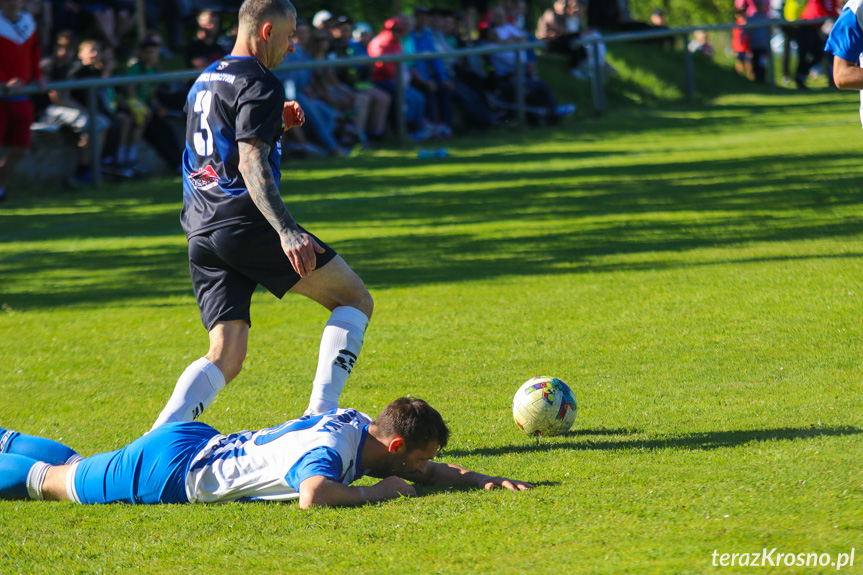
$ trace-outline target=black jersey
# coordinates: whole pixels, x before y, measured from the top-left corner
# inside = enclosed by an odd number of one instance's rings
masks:
[[[282,115],[285,99],[283,87],[274,75],[255,58],[227,56],[209,66],[197,79],[190,90],[186,103],[187,121],[186,145],[183,156],[184,186],[184,202],[181,219],[186,236],[190,237],[231,225],[243,225],[267,221],[251,199],[239,169],[238,139],[258,138],[272,146],[268,159],[277,187],[280,183],[281,136],[284,130]]]

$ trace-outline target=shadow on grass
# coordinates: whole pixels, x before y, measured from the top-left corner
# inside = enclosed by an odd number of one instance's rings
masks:
[[[564,450],[579,451],[597,450],[628,451],[639,451],[669,449],[689,451],[697,451],[739,446],[757,442],[802,440],[815,438],[842,437],[863,434],[863,429],[850,426],[805,428],[783,428],[756,430],[706,432],[641,439],[637,438],[627,439],[600,440],[588,439],[580,442],[577,438],[586,435],[600,435],[594,432],[572,431],[563,436],[567,441],[544,441],[540,439],[534,444],[502,447],[469,449],[448,449],[441,457],[478,455],[493,456],[517,453],[528,453]],[[612,435],[615,430],[609,430],[600,434]],[[626,431],[628,435],[636,432]]]
[[[428,485],[418,484],[413,484],[415,488],[418,497],[426,496],[440,493],[453,492],[468,492],[477,491],[477,488],[468,486],[460,486],[438,487]],[[535,487],[553,487],[561,484],[557,481],[556,481],[529,481]]]
[[[798,154],[759,155],[686,161],[656,159],[657,147],[645,144],[644,153],[654,154],[652,161],[640,158],[641,151],[602,152],[571,151],[572,133],[562,130],[515,134],[506,148],[468,147],[437,165],[408,158],[362,157],[343,165],[319,164],[334,173],[323,180],[319,171],[287,173],[283,185],[286,201],[295,218],[326,241],[329,229],[360,222],[365,230],[333,244],[372,289],[429,283],[482,280],[505,276],[672,268],[700,262],[680,263],[678,252],[762,242],[782,242],[858,236],[863,218],[853,215],[836,216],[836,211],[860,205],[856,154],[805,149]],[[186,253],[179,224],[180,194],[178,182],[166,181],[125,189],[121,198],[114,190],[89,191],[73,198],[41,198],[33,206],[10,203],[0,213],[0,244],[10,243],[14,249],[0,249],[0,303],[15,309],[60,307],[72,304],[103,304],[147,297],[191,296]],[[666,111],[642,114],[635,123],[598,122],[584,140],[601,139],[604,131],[625,128],[629,135],[670,130],[732,131],[733,117],[752,117],[764,111],[760,105],[706,109],[702,118],[677,117]],[[820,110],[822,99],[809,97],[791,113],[770,111],[770,121],[796,122]],[[666,252],[648,262],[603,262],[603,256]],[[149,238],[145,248],[120,249],[111,244],[117,239]],[[487,224],[511,225],[525,222],[491,236],[482,231]],[[104,247],[81,249],[80,241],[105,238]],[[796,99],[790,97],[778,105],[794,107]],[[793,260],[798,257],[778,255],[776,261]],[[851,253],[832,257],[858,258],[860,253]]]

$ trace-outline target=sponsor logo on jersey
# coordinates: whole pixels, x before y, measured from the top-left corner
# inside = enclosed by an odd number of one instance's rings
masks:
[[[236,79],[235,75],[226,73],[218,72],[204,72],[198,77],[197,82],[223,82],[233,84]]]
[[[217,70],[221,71],[222,70],[226,68],[229,64],[229,62],[227,61],[220,61],[217,66]]]
[[[202,191],[210,190],[218,185],[219,176],[218,175],[212,166],[208,165],[189,175],[188,179],[193,187]]]

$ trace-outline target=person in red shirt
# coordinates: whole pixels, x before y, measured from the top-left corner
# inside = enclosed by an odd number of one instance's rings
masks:
[[[743,28],[734,28],[732,31],[732,50],[735,54],[735,68],[737,73],[751,79],[751,61],[749,55],[750,48],[749,43],[749,39]],[[735,20],[736,24],[746,24],[745,9],[741,8],[736,11]]]
[[[824,58],[824,47],[826,39],[824,27],[820,24],[809,26],[800,26],[797,32],[798,56],[798,65],[795,80],[798,89],[807,90],[806,81],[809,73],[814,66]],[[823,18],[837,18],[841,9],[840,0],[809,0],[800,16],[801,20],[811,20]],[[832,62],[825,70],[832,85]]]
[[[398,67],[396,62],[375,62],[371,77],[372,82],[379,88],[390,94],[395,102],[397,82],[401,82],[404,86],[404,96],[407,107],[407,119],[408,127],[414,131],[413,139],[425,139],[425,120],[423,112],[425,108],[425,97],[423,93],[409,85],[409,78],[397,78]],[[397,55],[403,53],[402,39],[409,33],[409,23],[403,19],[397,17],[386,20],[383,30],[369,42],[367,49],[369,57],[378,57],[384,55]],[[396,107],[392,106],[390,110],[392,114]]]
[[[22,11],[23,0],[0,0],[0,146],[8,147],[8,152],[0,161],[0,201],[6,200],[5,189],[13,173],[31,145],[30,127],[34,119],[34,109],[29,97],[16,93],[23,87],[34,83],[45,89],[45,83],[39,67],[41,55],[35,21],[31,15]]]

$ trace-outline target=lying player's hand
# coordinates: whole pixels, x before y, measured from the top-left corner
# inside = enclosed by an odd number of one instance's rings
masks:
[[[484,489],[491,490],[499,487],[508,489],[512,491],[521,491],[533,488],[534,485],[526,482],[499,477],[484,476],[479,480],[480,486]]]
[[[374,488],[377,492],[377,500],[383,500],[394,499],[403,496],[416,496],[416,489],[399,477],[395,476],[390,476],[377,483]]]
[[[310,234],[296,230],[282,235],[282,247],[292,266],[296,273],[301,277],[305,277],[312,273],[316,267],[316,253],[323,253],[325,250]]]
[[[283,128],[287,131],[294,127],[302,126],[304,124],[305,118],[304,112],[298,102],[294,101],[285,101],[283,109],[283,120],[285,128]]]

